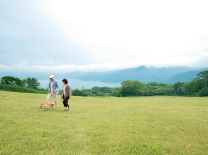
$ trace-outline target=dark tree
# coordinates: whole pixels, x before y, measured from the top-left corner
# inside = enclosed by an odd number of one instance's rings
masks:
[[[82,96],[82,94],[81,90],[77,89],[73,90],[72,91],[72,95],[75,96]]]
[[[143,83],[142,83],[138,80],[128,80],[124,81],[120,84],[122,85],[121,88],[121,94],[124,96],[128,96],[133,95],[131,96],[135,95],[137,96],[141,95],[142,91],[141,93],[141,90],[144,85]]]
[[[22,86],[23,85],[22,80],[18,79],[20,78],[9,76],[3,76],[5,77],[1,78],[1,83],[4,84],[11,84],[19,86]]]
[[[37,89],[40,85],[40,84],[37,79],[33,78],[29,78],[29,76],[27,79],[23,79],[22,81],[25,87],[26,86],[28,88],[32,88]]]

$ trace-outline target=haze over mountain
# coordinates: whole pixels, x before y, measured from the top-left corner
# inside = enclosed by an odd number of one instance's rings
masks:
[[[115,71],[103,72],[88,72],[90,73],[82,72],[77,72],[65,74],[66,78],[67,77],[73,78],[85,81],[98,81],[96,80],[103,82],[121,82],[125,80],[138,80],[144,83],[153,82],[168,83],[172,83],[177,82],[176,80],[183,82],[187,82],[194,78],[195,78],[197,73],[203,70],[206,70],[206,68],[200,69],[184,67],[180,67],[160,68],[153,68],[155,67],[147,68],[143,66],[141,67]]]
[[[105,83],[107,87],[109,85],[106,83],[120,83],[125,80],[138,80],[144,83],[154,82],[163,83],[170,83],[168,84],[179,82],[188,82],[195,78],[197,73],[202,72],[200,71],[208,70],[208,68],[198,68],[184,67],[156,68],[152,67],[148,68],[143,66],[140,67],[121,70],[102,72],[80,72],[64,73],[66,74],[60,73],[54,74],[56,79],[61,79],[65,78],[70,79],[76,79],[82,81],[91,81],[91,86],[97,86],[95,85],[97,84],[93,85],[93,81],[99,81]],[[22,79],[24,79],[28,77],[33,77],[38,79],[39,80],[44,80],[48,81],[49,79],[48,80],[49,75],[54,73],[46,73],[38,72],[34,73],[24,72],[0,72],[0,77],[7,76],[13,76],[18,77]]]

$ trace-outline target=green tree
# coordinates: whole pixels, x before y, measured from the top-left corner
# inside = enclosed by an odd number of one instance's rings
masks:
[[[19,86],[22,86],[23,85],[21,80],[19,78],[11,76],[5,76],[1,78],[1,83],[4,84],[11,84]]]
[[[149,82],[148,85],[153,86],[158,86],[158,83],[156,82]]]
[[[142,83],[138,80],[128,80],[121,82],[122,87],[121,88],[121,94],[124,96],[137,95],[135,96],[141,95],[142,91],[141,93],[141,90],[144,85],[143,83]]]
[[[112,96],[121,97],[121,87],[115,87],[114,89],[113,87]]]
[[[101,88],[97,86],[96,86],[92,88],[91,89],[92,94],[96,95],[97,97],[101,92]]]
[[[144,96],[148,96],[159,95],[173,95],[174,89],[172,84],[159,83],[155,82],[151,82],[147,84],[145,84],[145,86],[142,90]]]
[[[29,76],[27,79],[23,79],[22,81],[23,85],[27,87],[28,88],[32,88],[37,89],[40,85],[40,84],[37,79],[33,78],[29,78]]]
[[[186,95],[196,96],[200,95],[198,96],[206,96],[206,89],[207,91],[206,87],[208,87],[208,70],[206,71],[200,72],[196,75],[199,77],[195,78],[189,82],[187,83],[186,84],[184,88],[185,88],[185,91]]]
[[[111,88],[107,87],[101,87],[100,89],[101,93],[112,93],[112,92]]]
[[[74,96],[82,96],[82,92],[78,89],[74,89],[76,90],[72,90],[73,97]]]
[[[184,95],[183,86],[184,88],[185,82],[178,82],[174,84],[174,86],[175,94],[180,95]]]
[[[208,96],[208,87],[205,87],[201,90],[200,90],[198,94],[200,95],[198,96]]]
[[[197,93],[204,88],[204,80],[202,79],[196,78],[187,83],[187,87],[189,88],[189,92],[186,92],[193,96],[196,96]]]
[[[207,85],[208,87],[208,70],[202,72],[200,72],[197,74],[198,78],[202,80],[203,80],[205,88]]]
[[[91,95],[91,91],[88,89],[82,89],[81,92],[81,96],[90,96]]]

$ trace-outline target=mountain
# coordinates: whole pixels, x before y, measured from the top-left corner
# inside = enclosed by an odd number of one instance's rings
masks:
[[[168,80],[167,79],[167,83],[175,83],[180,81],[181,82],[188,82],[195,78],[196,78],[198,73],[203,71],[208,70],[208,68],[204,69],[192,71],[190,71],[183,73],[179,74],[173,77]]]
[[[208,70],[208,68],[197,69],[197,68],[184,67],[156,68],[153,67],[149,68],[143,66],[141,67],[115,71],[103,72],[89,72],[91,73],[85,72],[77,72],[65,74],[64,76],[71,79],[77,79],[85,81],[91,81],[112,82],[121,82],[125,80],[138,80],[144,83],[152,82],[165,83],[174,83],[179,81],[183,82],[187,82],[196,77],[196,74],[202,71],[207,70]]]
[[[98,81],[108,83],[119,83],[125,80],[138,80],[144,83],[152,82],[165,83],[175,83],[179,81],[182,82],[186,82],[190,81],[194,78],[195,78],[197,73],[202,72],[200,71],[208,70],[208,68],[202,68],[180,67],[171,67],[165,68],[167,67],[159,68],[152,67],[148,68],[143,66],[140,67],[121,70],[112,71],[104,72],[76,72],[60,74],[58,73],[45,73],[41,72],[37,73],[30,72],[1,72],[0,70],[0,78],[4,76],[12,76],[17,77],[21,79],[26,79],[27,77],[31,77],[35,78],[39,80],[48,80],[50,74],[54,74],[56,79],[61,79],[65,78],[70,79],[77,79],[83,81]]]

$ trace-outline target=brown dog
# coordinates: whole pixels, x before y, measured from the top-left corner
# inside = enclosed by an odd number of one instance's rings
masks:
[[[45,108],[44,109],[44,111],[46,107],[49,111],[50,107],[53,111],[54,109],[54,103],[50,104],[42,104],[42,102],[39,109]]]

